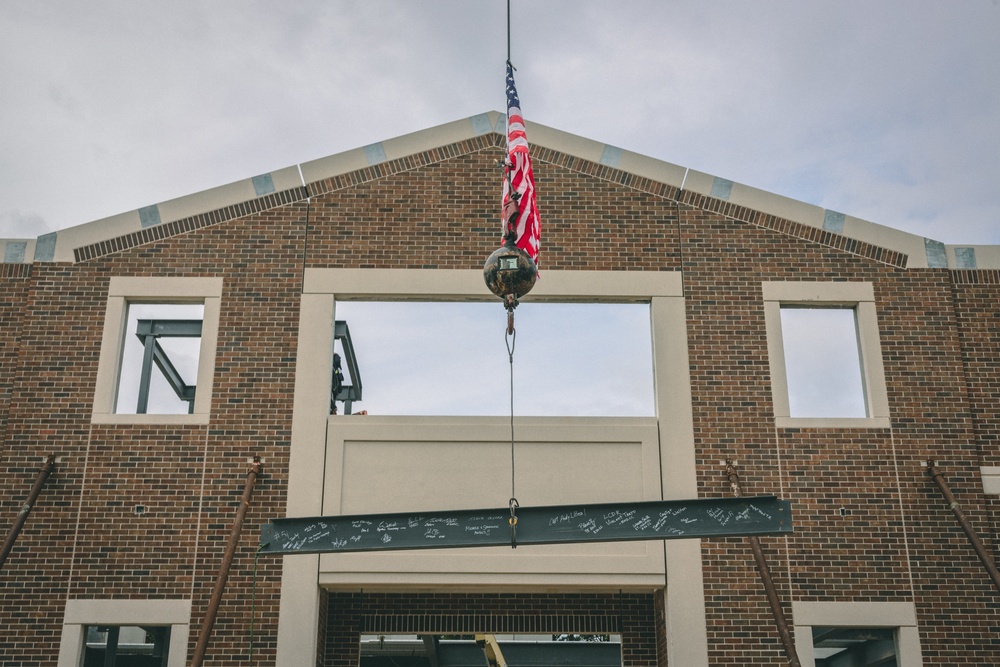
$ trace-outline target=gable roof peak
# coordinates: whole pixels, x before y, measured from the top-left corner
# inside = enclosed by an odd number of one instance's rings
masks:
[[[75,261],[88,258],[80,249],[102,245],[143,230],[150,230],[151,239],[187,230],[189,220],[211,216],[215,222],[308,197],[316,184],[386,163],[490,135],[502,142],[505,131],[505,114],[494,110],[277,170],[143,208],[46,234],[34,239],[0,240],[0,248],[5,262],[28,263],[35,261]],[[952,246],[708,174],[532,122],[525,121],[532,148],[545,149],[675,188],[692,201],[704,202],[723,213],[727,205],[788,221],[905,255],[909,268],[1000,268],[1000,246]]]

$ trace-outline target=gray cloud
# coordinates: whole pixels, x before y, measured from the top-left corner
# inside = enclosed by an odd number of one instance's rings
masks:
[[[998,177],[1000,90],[1000,9],[988,3],[910,2],[900,5],[847,2],[678,3],[514,2],[511,48],[527,119],[880,223],[953,243],[1000,243]],[[322,3],[133,3],[48,1],[0,5],[0,88],[10,92],[0,112],[0,202],[6,210],[33,211],[59,229],[503,106],[502,73],[506,49],[505,3],[444,0],[431,4],[388,1]],[[0,235],[12,236],[8,215]]]
[[[53,230],[40,215],[32,213],[23,213],[17,210],[0,211],[0,228],[5,238],[22,238],[29,239],[34,238]]]

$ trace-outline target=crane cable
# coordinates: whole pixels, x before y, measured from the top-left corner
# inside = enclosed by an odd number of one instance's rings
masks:
[[[516,512],[519,504],[516,498],[515,487],[515,443],[514,420],[514,391],[513,356],[516,340],[516,332],[513,321],[513,309],[516,304],[516,297],[511,305],[510,301],[506,304],[508,315],[508,320],[505,332],[505,341],[508,353],[510,370],[510,410],[511,454],[511,497],[509,501],[510,517],[509,522],[511,533],[511,547],[516,549],[516,535],[517,517]],[[511,59],[511,35],[510,0],[507,0],[506,6],[507,12],[507,64]],[[521,194],[514,189],[510,179],[509,168],[504,169],[509,195],[516,203]],[[509,156],[509,132],[504,132],[508,143],[506,152]],[[506,226],[507,222],[505,219],[502,223]]]
[[[510,450],[511,458],[511,497],[509,502],[510,514],[511,544],[512,548],[516,548],[516,534],[517,518],[516,511],[519,506],[515,491],[515,442],[514,419],[514,393],[513,356],[516,340],[516,331],[511,324],[505,332],[505,341],[508,353],[510,370],[510,422],[511,444]]]

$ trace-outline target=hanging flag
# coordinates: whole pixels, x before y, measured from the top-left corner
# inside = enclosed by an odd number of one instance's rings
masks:
[[[510,187],[520,195],[517,202],[519,210],[516,222],[516,245],[529,254],[537,266],[540,243],[540,218],[536,202],[535,185],[524,124],[513,75],[513,67],[508,59],[506,70],[507,120],[507,176],[504,180],[503,189],[503,204],[506,206],[510,198]],[[507,220],[503,220],[504,232],[506,231]]]

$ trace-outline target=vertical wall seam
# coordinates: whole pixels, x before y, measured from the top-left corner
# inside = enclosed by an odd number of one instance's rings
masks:
[[[911,600],[916,600],[916,591],[911,558],[910,545],[909,528],[906,519],[906,514],[903,502],[903,491],[898,459],[894,427],[890,426],[889,432],[893,466],[896,482],[896,489],[901,526],[903,537],[903,543]]]
[[[306,201],[306,207],[304,223],[302,258],[302,266],[300,282],[300,308],[301,306],[301,295],[304,294],[305,282],[305,278],[308,262],[308,237],[311,207],[311,196],[309,196],[308,186],[304,186],[307,194]]]
[[[205,509],[205,493],[208,459],[209,436],[211,424],[211,417],[209,423],[204,426],[204,435],[203,456],[201,480],[199,491],[198,509],[195,532],[194,545],[192,552],[192,569],[190,598],[193,606],[195,598],[195,592],[197,583],[198,559],[199,550],[201,546],[201,532],[202,520]]]
[[[789,611],[792,612],[796,597],[795,592],[791,551],[792,547],[791,541],[795,534],[782,536],[782,540],[788,589],[788,599]],[[785,487],[785,474],[783,468],[781,452],[781,443],[778,426],[775,422],[772,433],[775,441],[775,449],[778,468],[779,492],[780,497],[787,499]],[[794,637],[796,625],[794,614],[790,612],[791,621],[790,626],[794,642]]]
[[[73,535],[73,542],[70,555],[70,565],[67,580],[66,596],[64,600],[69,601],[72,588],[72,584],[75,573],[75,563],[78,546],[80,526],[82,518],[82,508],[85,496],[84,491],[86,485],[89,462],[89,456],[92,442],[93,432],[93,424],[91,423],[88,428],[88,432],[80,481],[80,485],[79,500],[77,510],[77,515]]]

